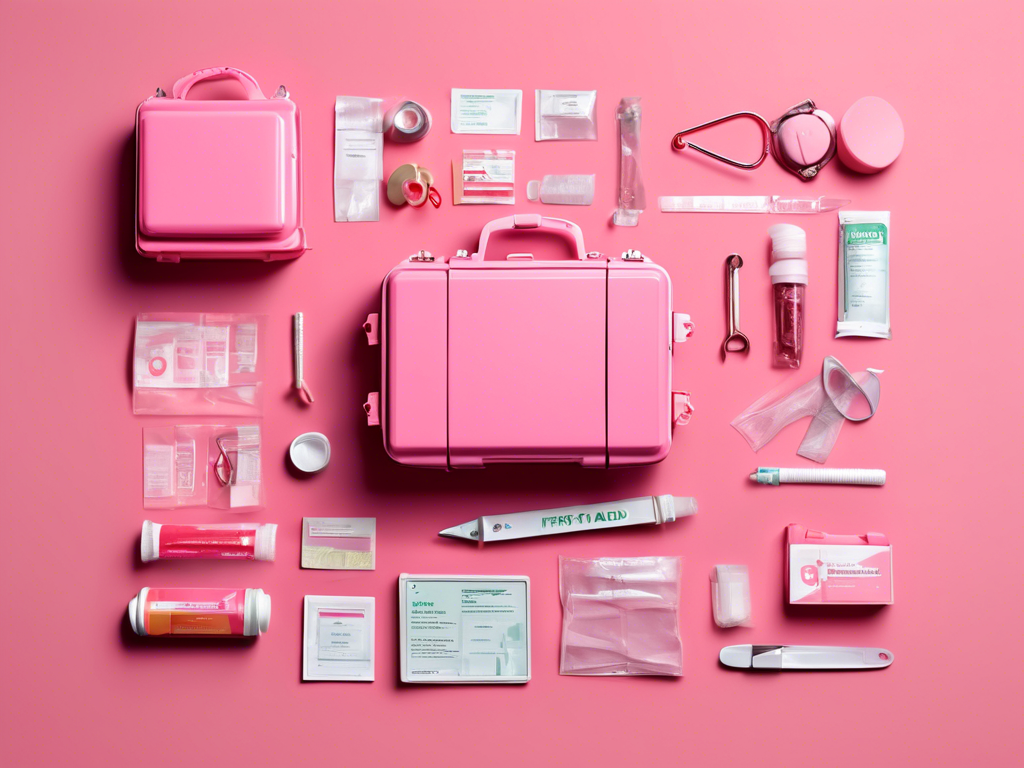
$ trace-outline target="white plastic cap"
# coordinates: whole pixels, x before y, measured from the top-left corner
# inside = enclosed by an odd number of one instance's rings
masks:
[[[783,283],[808,284],[808,270],[807,261],[803,259],[791,258],[786,258],[772,264],[769,268],[769,274],[772,284]]]
[[[147,595],[149,588],[145,587],[137,595],[130,600],[128,607],[128,616],[132,630],[139,636],[146,636],[145,624],[143,614]]]
[[[692,497],[676,497],[669,495],[661,495],[657,497],[657,507],[660,512],[662,518],[661,522],[672,522],[679,518],[691,515],[697,512],[697,500]]]
[[[538,201],[540,196],[540,188],[541,182],[537,180],[529,180],[527,186],[527,199],[530,201]]]
[[[277,524],[262,524],[257,527],[255,537],[255,541],[254,556],[257,561],[275,561],[276,541]]]
[[[245,589],[243,635],[248,636],[258,636],[268,630],[271,613],[271,598],[261,589]]]
[[[782,223],[768,227],[768,233],[772,240],[772,258],[773,264],[782,259],[801,259],[805,257],[807,251],[805,230],[795,225]]]
[[[143,524],[141,538],[141,558],[142,562],[150,562],[159,559],[159,543],[161,524],[154,523],[146,519]]]
[[[329,462],[330,456],[330,443],[326,436],[321,433],[309,432],[300,435],[293,440],[289,449],[289,456],[292,464],[301,471],[308,473],[318,472],[325,468]]]

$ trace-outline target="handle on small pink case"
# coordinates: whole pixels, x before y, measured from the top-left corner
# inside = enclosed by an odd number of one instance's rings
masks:
[[[577,258],[583,261],[586,257],[582,231],[578,225],[567,220],[547,217],[537,214],[518,214],[494,220],[484,226],[479,241],[478,252],[473,254],[472,258],[480,260],[485,258],[487,244],[491,234],[501,231],[528,229],[535,229],[568,235],[574,240]]]
[[[241,83],[245,90],[249,100],[259,100],[266,99],[257,82],[252,76],[241,70],[231,67],[214,67],[199,70],[179,79],[172,88],[172,94],[173,98],[185,99],[192,86],[201,81],[227,78],[234,79]]]

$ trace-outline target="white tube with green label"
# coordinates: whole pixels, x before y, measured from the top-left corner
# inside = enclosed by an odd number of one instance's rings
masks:
[[[441,531],[440,536],[488,542],[591,530],[598,530],[643,524],[663,524],[697,512],[696,498],[659,495],[603,503],[544,510],[485,516]]]
[[[852,336],[890,339],[891,335],[889,311],[889,279],[890,213],[886,211],[839,211],[838,315],[836,338]]]

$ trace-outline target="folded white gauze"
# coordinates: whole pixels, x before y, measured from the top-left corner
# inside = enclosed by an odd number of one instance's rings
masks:
[[[336,125],[334,181],[336,222],[357,221],[379,221],[379,189],[383,178],[383,122],[382,99],[373,98],[338,96],[336,100]]]
[[[826,460],[836,441],[844,421],[864,421],[876,412],[880,396],[880,383],[873,368],[851,375],[834,356],[824,359],[821,375],[788,393],[788,381],[756,401],[735,418],[731,424],[746,440],[755,452],[776,436],[781,429],[797,420],[807,416],[813,417],[797,454],[822,464]]]

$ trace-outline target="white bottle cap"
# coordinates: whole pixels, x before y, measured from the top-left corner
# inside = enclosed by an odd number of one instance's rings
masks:
[[[311,473],[319,472],[327,466],[330,458],[330,444],[326,436],[321,433],[309,432],[300,435],[293,440],[290,446],[289,455],[292,464],[302,472]]]
[[[159,559],[159,544],[161,524],[154,523],[146,519],[143,524],[141,538],[141,558],[142,562],[150,562]]]
[[[262,524],[257,527],[255,538],[255,549],[254,556],[257,561],[274,561],[276,548],[276,538],[277,524]]]
[[[783,223],[774,225],[768,228],[768,233],[772,240],[772,258],[773,264],[781,259],[804,259],[807,250],[805,230],[795,225]]]
[[[145,587],[137,595],[130,600],[128,607],[128,616],[132,630],[139,636],[147,636],[143,614],[146,598],[149,588]]]
[[[248,636],[257,636],[268,631],[271,612],[271,598],[261,589],[246,589],[245,594],[243,635]]]
[[[529,180],[527,186],[527,199],[530,201],[535,201],[539,200],[541,182],[537,180]]]

